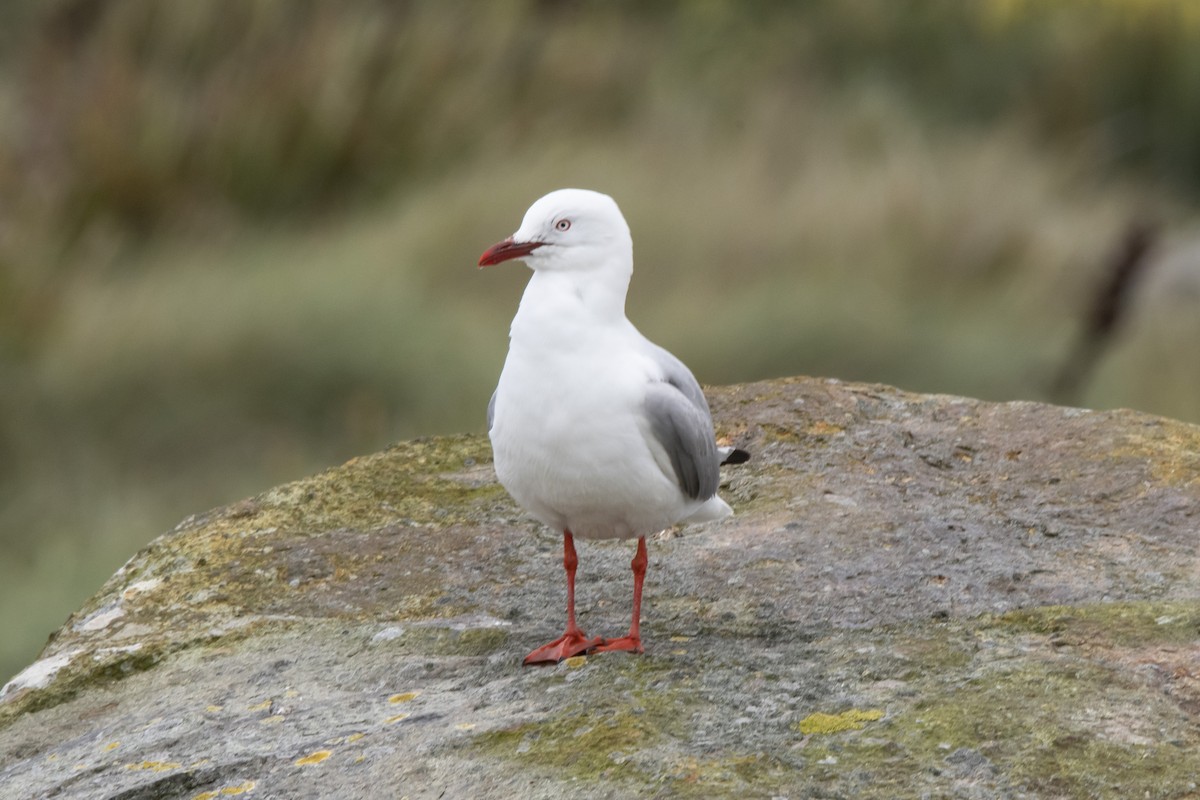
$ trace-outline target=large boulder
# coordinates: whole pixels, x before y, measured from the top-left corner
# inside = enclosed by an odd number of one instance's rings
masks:
[[[1128,411],[1096,412],[1027,403],[992,403],[821,380],[790,379],[711,390],[719,434],[754,453],[751,463],[726,469],[723,493],[737,511],[732,519],[651,539],[643,629],[646,655],[602,654],[541,668],[521,667],[521,655],[560,632],[564,614],[560,537],[529,520],[495,483],[485,436],[460,436],[409,442],[183,522],[133,557],[49,642],[39,659],[6,687],[0,702],[0,796],[7,798],[427,797],[1180,798],[1200,794],[1200,427]],[[591,634],[620,635],[628,624],[631,542],[580,543],[580,622]]]

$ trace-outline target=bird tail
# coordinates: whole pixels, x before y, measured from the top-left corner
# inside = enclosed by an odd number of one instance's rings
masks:
[[[714,521],[728,517],[733,514],[732,508],[718,496],[714,495],[706,501],[694,512],[683,521],[689,523],[696,523]]]
[[[741,464],[747,462],[751,457],[749,452],[735,447],[718,447],[718,454],[721,459],[720,464],[723,466]]]

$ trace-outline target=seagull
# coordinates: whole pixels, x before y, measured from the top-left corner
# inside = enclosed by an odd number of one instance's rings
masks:
[[[680,523],[717,520],[733,514],[729,505],[717,495],[720,464],[747,461],[746,452],[717,446],[709,406],[695,377],[677,357],[646,339],[626,317],[624,306],[633,267],[631,232],[615,201],[604,193],[564,188],[543,196],[528,209],[518,230],[480,255],[479,267],[522,259],[533,272],[511,325],[509,350],[487,414],[497,478],[517,503],[553,530],[562,531],[567,590],[567,624],[563,636],[529,653],[524,664],[554,663],[576,655],[604,651],[644,652],[639,629],[642,588],[647,565],[646,536]],[[590,638],[578,627],[575,614],[576,536],[585,539],[638,539],[631,566],[634,578],[632,620],[628,635],[616,639]]]

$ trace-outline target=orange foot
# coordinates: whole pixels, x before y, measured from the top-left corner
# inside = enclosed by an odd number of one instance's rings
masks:
[[[626,636],[615,639],[606,640],[595,648],[593,652],[608,652],[617,651],[628,652],[636,654],[643,654],[644,650],[638,636]]]
[[[573,631],[568,630],[563,636],[534,650],[525,657],[523,664],[528,665],[551,663],[556,663],[573,656],[587,653],[592,651],[603,644],[605,640],[599,637],[589,638],[581,631],[577,629]]]

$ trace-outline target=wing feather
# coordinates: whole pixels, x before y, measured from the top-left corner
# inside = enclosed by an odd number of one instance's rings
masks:
[[[644,406],[651,433],[666,453],[681,489],[691,499],[704,500],[716,494],[719,484],[720,459],[715,442],[710,410],[701,388],[689,369],[677,358],[661,347],[649,343],[652,356],[662,371],[662,379],[651,383],[647,391]]]

